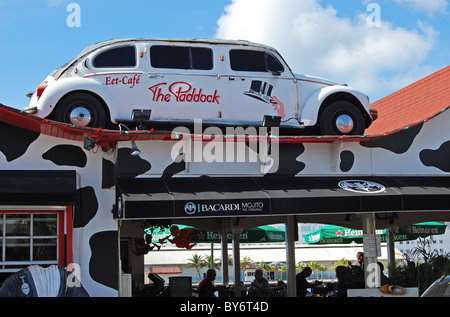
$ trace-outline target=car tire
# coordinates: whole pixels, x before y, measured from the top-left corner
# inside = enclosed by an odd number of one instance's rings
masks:
[[[92,95],[84,93],[77,93],[64,97],[57,105],[55,111],[55,120],[65,123],[73,124],[78,127],[87,127],[104,128],[106,124],[106,113],[100,101]]]
[[[346,101],[337,101],[329,105],[323,110],[320,121],[320,130],[323,135],[362,135],[364,132],[366,127],[363,115],[356,105]]]

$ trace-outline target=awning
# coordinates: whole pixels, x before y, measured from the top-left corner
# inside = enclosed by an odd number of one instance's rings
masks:
[[[209,217],[221,217],[306,214],[421,211],[450,211],[450,177],[403,177],[303,177],[267,176],[265,177],[210,177],[130,178],[118,180],[118,196],[116,217],[127,219],[147,219]]]
[[[0,173],[0,204],[5,205],[23,205],[30,204],[37,205],[56,204],[67,205],[74,204],[76,200],[76,175],[75,171],[34,170],[2,170]]]

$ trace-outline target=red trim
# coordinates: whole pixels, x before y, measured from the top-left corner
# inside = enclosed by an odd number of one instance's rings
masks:
[[[66,213],[66,261],[65,266],[66,266],[71,263],[73,263],[73,235],[72,237],[73,229],[73,207],[71,206],[67,206]]]
[[[50,214],[58,214],[58,236],[57,234],[58,242],[58,267],[66,267],[68,263],[73,263],[73,248],[72,244],[73,240],[72,235],[72,213],[73,209],[72,206],[65,206],[65,209],[57,210],[49,210],[45,209],[41,210],[34,210],[30,209],[24,210],[2,210],[0,207],[0,214],[43,214],[41,213]],[[66,232],[64,231],[64,227],[66,227]]]
[[[0,103],[0,120],[18,127],[39,133],[65,139],[80,141],[84,141],[85,137],[93,139],[97,145],[107,149],[116,145],[118,141],[145,140],[153,140],[176,141],[182,138],[190,137],[194,140],[210,141],[215,140],[219,141],[219,138],[212,138],[207,136],[191,134],[185,135],[180,134],[178,137],[172,135],[172,131],[134,130],[125,132],[121,131],[96,128],[85,128],[75,127],[72,125],[46,119],[39,118],[19,110],[5,106]],[[439,115],[450,107],[447,107],[434,115],[419,122],[416,122],[406,127],[393,129],[388,133],[354,136],[292,136],[294,135],[276,137],[279,143],[328,143],[336,141],[353,142],[363,142],[378,139],[385,137],[389,134],[400,132],[405,129],[412,127]],[[251,142],[257,140],[261,141],[262,137],[233,136],[234,142],[247,141]]]
[[[61,212],[57,212],[58,216],[58,266],[60,267],[64,267],[64,250],[65,246],[64,231],[64,218],[65,212],[63,211]]]

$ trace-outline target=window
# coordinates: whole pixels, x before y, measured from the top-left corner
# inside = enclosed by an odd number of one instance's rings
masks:
[[[212,50],[207,48],[191,47],[167,46],[151,46],[150,52],[151,66],[155,68],[180,69],[210,70],[213,68],[213,57]]]
[[[284,71],[284,69],[280,62],[272,55],[268,53],[263,51],[243,50],[231,50],[230,55],[231,69],[235,71],[241,71],[264,72],[278,72],[280,73]]]
[[[34,264],[45,265],[58,264],[58,213],[0,213],[0,271],[11,271],[19,268],[23,268]]]
[[[93,62],[94,67],[99,68],[124,67],[136,67],[136,48],[133,46],[125,46],[111,49],[99,54],[100,55],[96,56]]]

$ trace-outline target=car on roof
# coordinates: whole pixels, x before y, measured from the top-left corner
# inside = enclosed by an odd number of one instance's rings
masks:
[[[366,95],[345,85],[317,77],[295,74],[279,53],[271,47],[246,41],[236,41],[220,40],[116,39],[98,43],[88,47],[67,64],[51,72],[30,96],[29,105],[24,111],[42,118],[47,118],[81,127],[105,127],[131,121],[133,110],[146,110],[151,115],[150,122],[176,124],[193,123],[195,119],[201,119],[203,124],[233,126],[261,126],[265,115],[279,120],[279,128],[298,128],[315,127],[322,135],[361,135],[377,116],[376,112],[370,108],[369,99]]]

